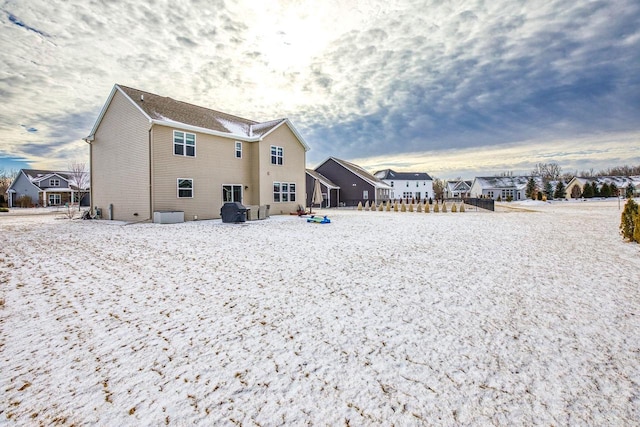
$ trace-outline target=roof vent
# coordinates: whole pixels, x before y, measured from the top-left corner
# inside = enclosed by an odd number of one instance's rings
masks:
[[[144,96],[142,93],[140,96],[140,101],[143,102],[144,100]]]

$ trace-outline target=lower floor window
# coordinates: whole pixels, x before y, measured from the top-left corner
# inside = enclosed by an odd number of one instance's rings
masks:
[[[273,202],[296,202],[296,183],[273,182]]]
[[[60,205],[61,203],[61,195],[59,194],[49,194],[48,197],[49,200],[48,201],[49,205]]]
[[[242,185],[223,185],[223,202],[242,202]]]
[[[178,198],[193,198],[193,179],[188,179],[178,178],[177,183],[178,181]]]

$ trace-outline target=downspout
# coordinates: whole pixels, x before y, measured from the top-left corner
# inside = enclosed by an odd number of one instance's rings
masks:
[[[90,184],[89,182],[90,189],[89,193],[90,197],[89,204],[89,212],[91,216],[95,215],[92,206],[94,203],[94,196],[93,192],[94,188],[93,183],[93,172],[92,161],[93,163],[92,143],[90,143],[94,140],[88,137],[83,139],[89,145],[90,149],[90,162],[89,166]]]
[[[149,162],[149,216],[148,220],[151,220],[153,217],[153,167],[152,144],[152,131],[153,125],[151,122],[148,132],[148,140]]]

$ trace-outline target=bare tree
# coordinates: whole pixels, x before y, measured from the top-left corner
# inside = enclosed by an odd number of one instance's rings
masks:
[[[5,195],[12,183],[19,174],[19,170],[12,170],[0,169],[0,207],[6,203],[5,199]]]
[[[556,181],[560,179],[562,175],[561,171],[561,167],[556,163],[537,163],[531,173],[534,176],[538,176],[542,177],[544,182],[551,181]]]
[[[78,212],[80,209],[80,203],[84,196],[90,192],[90,179],[86,164],[83,162],[74,162],[69,163],[69,183],[71,188],[76,191],[78,207]]]
[[[433,189],[435,197],[435,199],[443,199],[444,195],[444,185],[443,181],[439,178],[435,178],[433,182]]]

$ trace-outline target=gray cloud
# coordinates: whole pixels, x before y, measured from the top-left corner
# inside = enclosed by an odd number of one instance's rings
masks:
[[[120,83],[259,120],[289,115],[311,145],[310,163],[333,155],[348,158],[438,150],[504,145],[523,140],[568,138],[589,133],[640,131],[637,119],[640,115],[639,38],[640,5],[633,0],[568,2],[559,0],[533,4],[508,1],[477,1],[451,2],[402,0],[391,4],[363,2],[316,5],[312,14],[304,3],[182,2],[160,1],[153,5],[134,1],[70,3],[32,2],[6,2],[1,6],[5,19],[0,27],[1,40],[11,40],[0,53],[0,133],[4,151],[20,153],[24,142],[34,157],[38,143],[72,147],[89,131],[113,84]],[[30,134],[21,124],[38,129]]]

